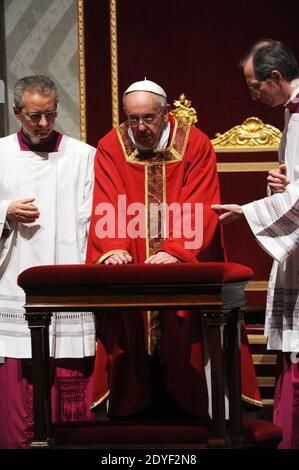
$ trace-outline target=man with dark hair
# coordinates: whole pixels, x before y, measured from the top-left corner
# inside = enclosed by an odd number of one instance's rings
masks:
[[[292,51],[284,44],[278,41],[271,39],[263,39],[265,40],[260,40],[253,44],[245,54],[239,64],[240,68],[244,69],[245,78],[250,66],[252,60],[255,76],[258,81],[272,80],[276,74],[272,74],[273,71],[279,71],[284,78],[285,79],[290,82],[294,79],[298,77],[298,66],[297,61]]]
[[[221,223],[227,223],[245,216],[260,245],[274,258],[268,289],[265,326],[265,334],[268,338],[268,349],[278,350],[282,352],[278,369],[278,378],[276,384],[274,410],[274,422],[283,428],[283,440],[280,446],[286,448],[299,448],[298,418],[298,385],[299,379],[297,354],[299,350],[299,273],[298,269],[299,259],[299,101],[299,72],[298,65],[293,53],[283,43],[272,40],[264,40],[254,44],[241,62],[245,78],[253,99],[274,107],[282,104],[285,108],[285,126],[279,150],[279,168],[269,172],[268,181],[272,194],[265,198],[242,206],[234,204],[214,205],[212,209],[223,212],[219,217]]]
[[[33,422],[31,372],[30,364],[31,352],[30,330],[24,316],[25,294],[17,284],[17,278],[20,272],[34,265],[65,264],[75,264],[84,262],[91,207],[93,180],[93,162],[95,151],[93,147],[55,131],[54,127],[57,115],[58,96],[55,84],[49,77],[37,75],[23,78],[15,83],[13,108],[17,120],[21,122],[21,130],[0,140],[0,322],[0,354],[2,361],[0,368],[0,448],[13,448],[26,447],[32,437],[32,426]],[[53,417],[54,421],[91,418],[89,411],[89,392],[95,347],[95,333],[92,313],[54,313],[50,330],[50,353],[53,358],[52,391]]]

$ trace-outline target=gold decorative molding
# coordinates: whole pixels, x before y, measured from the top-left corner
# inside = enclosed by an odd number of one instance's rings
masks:
[[[115,127],[119,125],[119,112],[118,73],[118,60],[117,37],[117,0],[110,0],[109,4],[110,6],[110,40],[111,62],[111,83],[112,105],[112,126]]]
[[[217,163],[217,170],[222,173],[225,172],[267,172],[278,167],[278,162],[272,161],[274,162],[229,162]]]
[[[179,99],[174,101],[173,103],[175,107],[176,108],[172,109],[170,113],[176,118],[187,123],[191,126],[198,122],[197,117],[197,113],[194,107],[191,107],[191,101],[186,99],[186,97],[184,93],[182,93],[179,97]]]
[[[266,345],[267,343],[267,337],[263,336],[265,335],[257,334],[249,334],[247,335],[249,344],[253,344],[255,345],[259,344]]]
[[[267,376],[257,376],[257,382],[258,386],[263,387],[275,387],[275,377]]]
[[[84,0],[77,0],[78,27],[78,42],[79,64],[79,90],[80,112],[80,131],[81,139],[84,143],[87,139],[86,124],[86,94],[85,65],[85,58],[84,35]]]
[[[274,402],[274,399],[272,398],[270,399],[263,399],[261,400],[264,407],[265,406],[273,406]]]
[[[252,354],[252,358],[254,365],[275,365],[277,362],[277,355],[275,354]]]
[[[216,138],[211,140],[216,152],[241,152],[274,151],[278,150],[279,145],[282,134],[280,130],[273,126],[268,124],[264,124],[263,121],[256,117],[249,117],[240,125],[235,126],[223,134],[217,133]]]
[[[268,287],[268,280],[264,281],[249,281],[245,288],[246,291],[267,291]]]

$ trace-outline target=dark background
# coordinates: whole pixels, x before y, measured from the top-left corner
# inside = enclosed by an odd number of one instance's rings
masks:
[[[298,28],[299,14],[293,1],[285,1],[277,5],[271,1],[252,0],[248,2],[235,1],[161,0],[142,1],[138,0],[118,0],[117,9],[120,109],[122,93],[132,82],[146,78],[157,82],[166,90],[170,103],[184,92],[198,111],[198,125],[212,140],[217,132],[223,132],[250,116],[258,116],[264,121],[282,129],[282,112],[251,101],[241,72],[238,68],[238,62],[251,43],[258,39],[270,37],[286,42],[298,57],[299,53]],[[88,142],[94,145],[111,127],[110,41],[109,36],[109,0],[86,0],[85,6],[86,71],[87,75]],[[123,118],[122,110],[119,118]]]

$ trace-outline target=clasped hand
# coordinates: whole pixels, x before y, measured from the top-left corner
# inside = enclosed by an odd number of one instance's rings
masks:
[[[36,221],[39,217],[40,213],[37,207],[33,203],[36,198],[25,198],[18,200],[14,201],[9,204],[6,217],[9,222],[14,220],[18,222],[27,223],[31,223]]]
[[[270,170],[268,173],[267,181],[270,188],[273,193],[279,193],[284,192],[286,187],[290,182],[286,175],[286,166],[285,164],[281,164],[278,168],[274,170]]]

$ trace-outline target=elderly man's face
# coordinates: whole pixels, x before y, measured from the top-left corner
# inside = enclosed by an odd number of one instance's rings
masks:
[[[163,106],[158,102],[157,97],[154,93],[142,91],[137,91],[126,94],[124,102],[125,110],[128,120],[129,125],[131,129],[138,148],[145,151],[154,149],[158,144],[161,134],[166,122],[168,121],[168,105]]]
[[[16,117],[22,124],[24,132],[30,137],[36,140],[46,138],[54,128],[57,104],[55,95],[52,91],[43,95],[37,94],[33,94],[27,91],[23,93],[22,99],[24,106],[21,111],[18,111],[14,105],[14,109]]]

